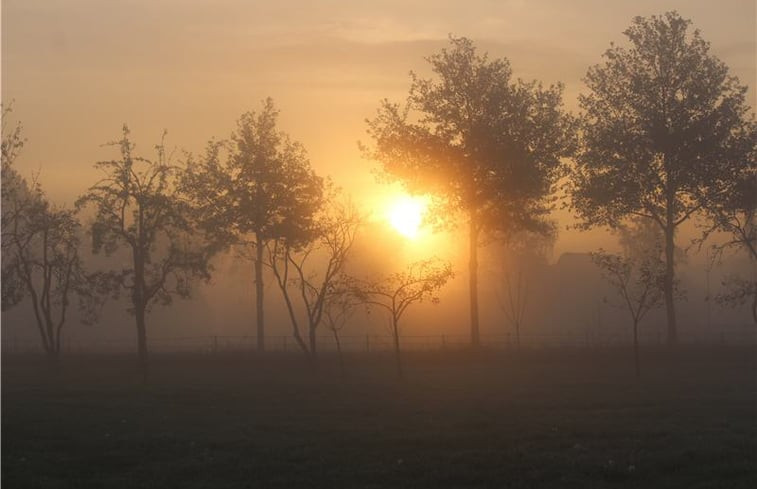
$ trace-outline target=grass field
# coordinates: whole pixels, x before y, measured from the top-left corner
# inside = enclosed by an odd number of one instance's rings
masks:
[[[149,385],[141,386],[132,357],[66,357],[55,374],[35,356],[4,357],[2,367],[2,488],[263,488],[322,487],[326,488],[609,487],[757,488],[757,351],[745,348],[709,349],[689,348],[676,351],[646,351],[642,357],[642,381],[635,380],[628,350],[548,350],[513,353],[418,352],[406,354],[407,380],[396,381],[391,357],[380,354],[347,356],[348,376],[342,379],[334,357],[325,357],[317,371],[306,366],[298,355],[154,355]]]

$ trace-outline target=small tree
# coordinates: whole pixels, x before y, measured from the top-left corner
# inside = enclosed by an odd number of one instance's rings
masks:
[[[624,33],[631,43],[628,49],[613,45],[604,53],[605,63],[589,69],[585,80],[590,91],[578,99],[583,110],[582,130],[583,144],[577,158],[577,166],[569,184],[573,207],[586,228],[594,226],[620,227],[626,218],[637,216],[648,219],[659,227],[664,236],[665,269],[664,292],[667,320],[667,342],[672,345],[678,340],[674,294],[675,274],[675,234],[680,226],[708,205],[712,189],[732,180],[749,160],[755,144],[753,120],[745,100],[746,88],[730,75],[725,64],[709,52],[709,45],[696,30],[689,30],[691,23],[673,11],[660,16],[637,17]]]
[[[353,280],[351,287],[355,297],[368,306],[374,306],[382,309],[390,314],[390,325],[393,341],[397,371],[399,378],[404,377],[400,351],[400,320],[406,311],[412,304],[429,300],[433,303],[438,303],[439,299],[436,293],[454,276],[451,267],[448,263],[441,263],[436,260],[426,260],[412,263],[404,270],[373,281],[359,280]]]
[[[520,329],[525,316],[526,309],[528,298],[528,282],[523,277],[522,271],[518,270],[516,282],[514,287],[511,278],[511,274],[506,272],[504,278],[506,293],[506,298],[498,296],[500,307],[504,314],[507,320],[515,330],[516,348],[520,348],[521,344],[520,339]]]
[[[94,252],[109,255],[124,247],[131,255],[130,266],[110,272],[116,287],[128,291],[131,303],[130,312],[135,315],[137,334],[137,347],[143,378],[147,379],[148,351],[146,315],[154,304],[170,305],[173,296],[189,297],[193,280],[199,278],[209,280],[209,261],[212,250],[204,241],[194,222],[194,211],[177,186],[180,169],[170,164],[163,141],[156,146],[156,159],[148,159],[134,154],[135,145],[131,142],[129,128],[124,124],[122,139],[108,144],[119,148],[121,159],[97,162],[94,166],[105,173],[104,178],[90,188],[77,202],[78,207],[92,206],[96,213],[90,228]]]
[[[535,81],[513,80],[509,62],[505,59],[489,59],[486,54],[479,55],[470,39],[450,37],[451,47],[427,58],[436,79],[424,79],[413,73],[408,99],[404,106],[384,101],[373,120],[368,121],[368,131],[376,146],[366,152],[371,158],[380,161],[387,176],[401,182],[412,192],[432,194],[439,208],[438,215],[452,218],[462,213],[467,221],[469,246],[470,314],[471,344],[479,345],[478,276],[478,250],[486,236],[514,233],[522,229],[549,233],[553,227],[544,220],[551,208],[550,196],[562,171],[561,158],[570,156],[574,151],[573,120],[562,111],[562,85],[545,88]]]
[[[627,310],[632,320],[634,363],[636,376],[640,376],[638,330],[639,324],[649,311],[663,304],[665,264],[661,258],[662,252],[661,240],[648,241],[643,238],[649,238],[649,227],[638,223],[635,228],[621,228],[621,242],[626,245],[624,255],[608,253],[602,250],[591,254],[592,260],[602,271],[604,277],[620,296],[621,302],[618,306]]]
[[[341,374],[344,377],[346,373],[340,337],[339,335],[349,319],[351,318],[356,308],[360,303],[349,287],[349,279],[345,276],[341,276],[335,281],[326,297],[324,308],[324,319],[326,327],[331,331],[334,338],[338,356]]]
[[[284,298],[292,325],[294,338],[304,353],[315,363],[317,356],[317,330],[330,306],[336,292],[335,288],[343,272],[361,220],[360,216],[352,204],[342,204],[335,202],[332,197],[330,204],[319,216],[313,229],[302,239],[284,239],[274,241],[268,245],[269,261],[278,285]],[[308,339],[307,343],[302,337],[295,296],[299,298],[299,305],[305,312]]]
[[[265,351],[264,302],[264,257],[266,246],[280,239],[294,239],[311,228],[316,214],[322,206],[323,194],[323,180],[312,171],[303,146],[289,139],[287,135],[277,129],[278,113],[271,98],[264,100],[261,112],[245,112],[237,122],[237,129],[232,135],[230,141],[210,142],[204,156],[198,161],[190,158],[184,186],[200,210],[201,225],[212,239],[224,246],[236,245],[242,248],[243,256],[251,258],[254,264],[254,277],[256,296],[256,313],[257,347],[259,351]]]
[[[753,265],[757,264],[757,224],[754,219],[757,211],[757,168],[755,160],[755,152],[752,152],[738,174],[711,187],[706,203],[706,211],[709,216],[710,225],[703,233],[702,242],[715,231],[726,233],[726,241],[711,245],[714,251],[712,255],[713,260],[719,260],[727,250],[744,251]],[[757,324],[757,279],[753,273],[751,278],[744,278],[737,274],[727,277],[723,284],[726,290],[714,298],[719,304],[736,307],[750,301],[752,320]],[[753,130],[757,130],[753,124]]]
[[[2,191],[2,212],[3,310],[18,304],[25,296],[29,298],[41,339],[43,350],[51,360],[57,360],[61,352],[63,332],[72,298],[78,295],[80,308],[84,321],[92,321],[101,298],[97,293],[98,276],[86,274],[79,252],[80,241],[79,237],[80,225],[72,210],[55,208],[47,199],[37,182],[28,183],[12,167],[16,149],[20,148],[20,132],[17,128],[8,139],[3,134]]]

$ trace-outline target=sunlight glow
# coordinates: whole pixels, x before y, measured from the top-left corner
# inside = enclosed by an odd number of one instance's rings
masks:
[[[427,204],[423,199],[406,195],[398,198],[391,203],[388,212],[388,220],[392,227],[399,233],[405,237],[412,240],[417,237],[423,220],[423,216],[426,211]]]

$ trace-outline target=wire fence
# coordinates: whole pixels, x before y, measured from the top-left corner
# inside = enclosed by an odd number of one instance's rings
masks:
[[[513,334],[480,335],[481,346],[491,349],[544,348],[594,348],[631,346],[632,342],[631,335],[602,336],[588,333],[582,335],[521,335],[519,342]],[[204,353],[208,354],[234,352],[257,351],[256,335],[205,335],[201,336],[161,337],[148,338],[149,351],[171,353]],[[401,335],[400,342],[403,351],[460,350],[471,346],[470,335],[437,334],[433,335]],[[757,345],[757,328],[745,327],[702,332],[681,339],[681,344],[714,345]],[[62,349],[63,353],[114,353],[135,351],[137,340],[119,339],[62,339]],[[339,335],[339,348],[345,352],[377,352],[392,351],[394,347],[393,336],[384,334]],[[41,342],[27,339],[3,338],[1,345],[3,354],[42,352]],[[265,337],[265,352],[291,352],[300,351],[300,347],[292,335],[270,335]],[[320,352],[333,352],[337,350],[337,343],[334,335],[318,335],[317,347]],[[664,338],[659,335],[642,337],[639,342],[644,346],[664,344]]]

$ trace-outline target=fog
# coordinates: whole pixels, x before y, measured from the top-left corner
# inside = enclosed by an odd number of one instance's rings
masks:
[[[415,346],[465,340],[468,330],[467,248],[463,226],[412,242],[397,234],[383,218],[387,199],[399,189],[376,179],[378,163],[365,159],[356,143],[367,140],[365,119],[373,116],[381,99],[402,100],[406,96],[410,69],[426,75],[424,57],[446,46],[448,33],[470,37],[489,56],[510,58],[516,78],[565,83],[564,105],[575,114],[587,67],[597,63],[610,42],[619,42],[632,17],[677,9],[700,29],[714,52],[749,89],[748,102],[755,107],[755,2],[663,1],[622,2],[578,1],[435,2],[431,5],[389,1],[375,7],[347,1],[267,3],[236,1],[129,2],[8,0],[2,3],[2,100],[13,101],[13,118],[22,122],[27,143],[16,165],[26,179],[36,175],[53,202],[69,205],[98,178],[92,163],[114,157],[113,149],[101,145],[117,138],[122,123],[129,123],[139,150],[149,150],[167,128],[169,146],[199,154],[210,138],[227,138],[241,112],[257,109],[262,98],[272,96],[281,110],[280,127],[303,144],[317,173],[330,176],[370,217],[360,232],[348,270],[358,276],[396,270],[411,261],[431,254],[452,262],[456,276],[441,292],[439,305],[424,304],[408,312],[402,335],[422,337]],[[554,246],[538,260],[512,257],[496,242],[481,250],[480,279],[482,337],[496,343],[512,341],[512,327],[505,322],[500,307],[504,270],[521,268],[530,285],[522,336],[533,343],[610,343],[628,340],[627,318],[586,254],[599,248],[617,249],[617,239],[602,228],[579,233],[569,211],[558,206],[553,215],[559,231]],[[150,338],[253,336],[255,311],[252,263],[231,252],[215,257],[211,283],[198,285],[190,301],[176,299],[170,307],[155,306],[148,319]],[[741,342],[750,318],[746,309],[722,309],[710,299],[728,272],[752,266],[741,255],[728,255],[709,272],[705,249],[689,248],[688,259],[677,268],[687,298],[680,302],[681,337],[686,342],[719,337]],[[126,298],[106,304],[98,324],[86,327],[72,318],[64,336],[71,348],[113,340],[127,348],[133,340],[133,318],[125,314]],[[34,344],[37,333],[24,303],[3,314],[3,343]],[[267,335],[284,337],[292,332],[279,292],[268,273],[265,282]],[[380,311],[358,311],[342,334],[356,337],[353,348],[362,347],[365,335],[387,335]],[[642,337],[645,342],[659,342],[665,311],[655,310],[643,326]],[[678,243],[685,248],[700,231],[692,224],[678,233]]]

